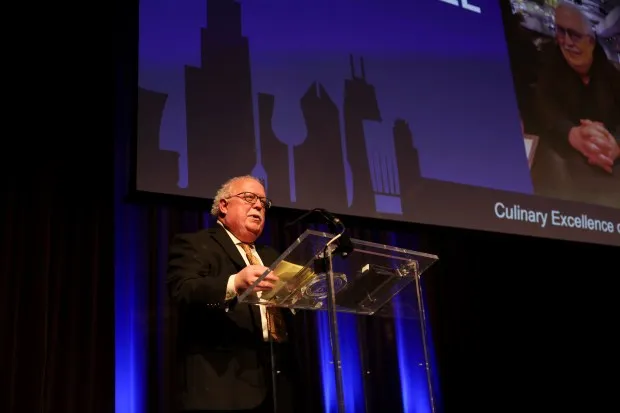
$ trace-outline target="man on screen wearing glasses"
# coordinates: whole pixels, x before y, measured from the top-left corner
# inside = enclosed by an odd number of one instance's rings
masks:
[[[545,51],[544,62],[539,78],[537,88],[538,111],[543,128],[541,140],[549,144],[561,155],[576,151],[580,153],[584,161],[611,174],[615,165],[620,160],[620,73],[608,59],[597,39],[591,23],[588,18],[578,6],[568,2],[562,2],[555,10],[556,42],[558,46]]]
[[[276,378],[278,412],[295,412],[291,404],[290,379],[294,374],[294,359],[287,355],[290,324],[283,322],[282,318],[288,316],[283,310],[239,303],[236,298],[259,278],[277,258],[279,254],[271,247],[254,245],[264,228],[267,209],[272,205],[266,196],[263,184],[253,176],[234,177],[222,185],[215,195],[211,213],[217,220],[217,225],[196,233],[176,235],[170,246],[167,282],[172,301],[179,308],[179,325],[177,349],[180,372],[181,402],[183,411],[202,412],[222,411],[273,412],[272,379]],[[256,291],[270,291],[278,278],[271,272],[257,287]],[[270,365],[270,345],[278,347],[276,364],[280,374],[272,376]]]

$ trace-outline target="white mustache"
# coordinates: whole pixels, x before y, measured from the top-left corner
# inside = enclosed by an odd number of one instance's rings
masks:
[[[564,45],[566,46],[562,46],[563,49],[571,53],[579,54],[581,52],[578,49],[571,46]]]

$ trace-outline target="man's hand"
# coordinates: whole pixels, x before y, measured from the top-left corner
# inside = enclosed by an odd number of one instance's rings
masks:
[[[568,139],[571,146],[584,155],[590,164],[600,167],[609,173],[612,173],[612,168],[615,160],[620,154],[620,149],[613,136],[607,130],[602,123],[588,120],[582,120],[581,125],[570,130]]]
[[[235,275],[234,286],[237,294],[240,294],[251,286],[268,268],[260,265],[248,265]],[[279,279],[272,271],[255,287],[254,291],[270,291]]]

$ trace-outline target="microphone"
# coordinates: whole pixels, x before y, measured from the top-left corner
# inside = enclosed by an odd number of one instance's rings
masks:
[[[283,228],[287,228],[301,221],[313,213],[317,211],[313,209],[308,211],[292,221],[285,224]]]
[[[352,252],[354,248],[349,236],[346,232],[346,228],[340,219],[335,216],[330,212],[322,208],[315,208],[308,211],[289,223],[285,224],[285,229],[299,222],[314,213],[318,213],[325,220],[326,220],[332,231],[340,232],[340,236],[336,243],[337,247],[333,253],[340,254],[345,257]]]
[[[342,227],[340,228],[344,230],[344,226],[341,220],[326,210],[321,208],[316,208],[306,212],[300,216],[289,223],[285,224],[285,229],[303,220],[307,217],[314,213],[317,213],[323,217],[328,223],[333,231],[339,231],[338,227]]]
[[[345,229],[344,225],[340,219],[336,217],[328,211],[324,209],[320,208],[316,208],[315,211],[319,212],[333,227],[335,231],[340,226],[343,230]]]

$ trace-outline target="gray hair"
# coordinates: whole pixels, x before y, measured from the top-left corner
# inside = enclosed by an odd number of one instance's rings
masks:
[[[577,14],[580,18],[585,29],[585,34],[592,37],[595,37],[595,32],[592,23],[588,17],[585,13],[584,10],[574,3],[566,0],[561,0],[556,7],[556,12],[561,9],[569,10]]]
[[[240,176],[234,177],[225,182],[218,190],[215,195],[211,209],[210,214],[215,217],[218,217],[220,213],[219,207],[220,201],[229,197],[233,195],[232,192],[232,188],[236,182],[250,179],[255,181],[265,186],[264,181],[251,175]]]

